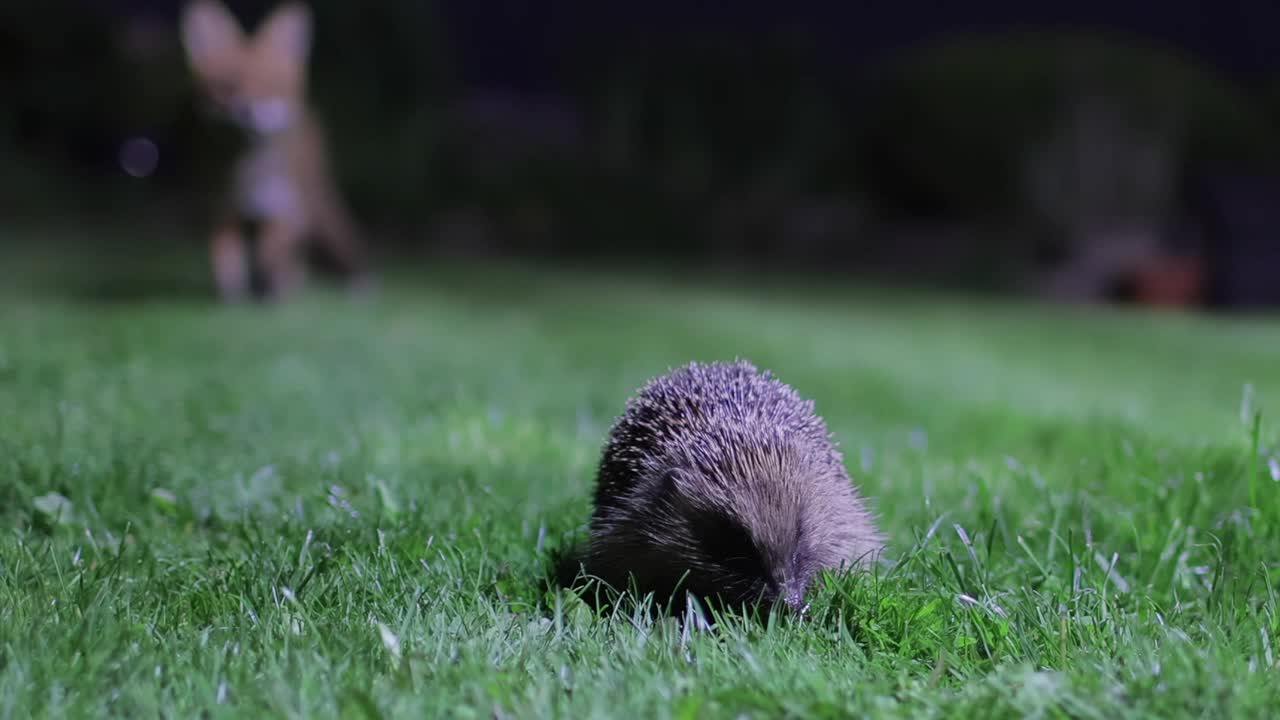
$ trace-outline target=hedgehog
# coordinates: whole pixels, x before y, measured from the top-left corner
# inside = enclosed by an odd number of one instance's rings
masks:
[[[820,571],[867,566],[882,550],[884,542],[871,513],[850,478],[824,421],[814,412],[814,403],[744,359],[732,363],[690,364],[653,379],[636,393],[611,429],[599,464],[587,545],[575,556],[580,570],[618,590],[631,588],[673,607],[683,607],[689,595],[705,602],[770,609],[778,604],[803,613],[807,589]]]

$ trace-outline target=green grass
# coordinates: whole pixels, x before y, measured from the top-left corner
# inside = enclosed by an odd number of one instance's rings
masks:
[[[1280,485],[1273,481],[1280,374],[1280,330],[1271,318],[1234,319],[1040,307],[1013,302],[864,290],[829,281],[707,282],[529,268],[433,267],[391,278],[375,301],[359,304],[320,290],[279,309],[217,307],[199,295],[207,284],[197,255],[170,266],[167,254],[137,253],[138,265],[94,271],[90,256],[48,252],[0,257],[0,719],[36,716],[771,717],[1265,717],[1280,704]],[[639,383],[675,364],[747,356],[816,400],[891,539],[891,564],[866,577],[829,578],[814,594],[810,618],[761,624],[728,619],[715,630],[632,614],[598,618],[573,596],[542,587],[550,553],[586,524],[594,465],[610,422]],[[153,295],[130,291],[128,277],[162,289]]]

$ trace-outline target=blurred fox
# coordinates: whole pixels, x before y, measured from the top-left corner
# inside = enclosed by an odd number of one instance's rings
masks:
[[[248,37],[232,13],[218,0],[194,0],[185,6],[181,20],[181,40],[196,79],[220,116],[231,120],[247,133],[251,145],[235,166],[230,197],[223,200],[211,239],[211,258],[218,291],[225,300],[241,300],[254,290],[251,269],[259,270],[266,298],[281,298],[296,290],[304,279],[306,241],[316,241],[359,288],[368,278],[364,244],[332,179],[325,138],[305,99],[311,41],[311,12],[304,4],[290,1],[280,6]],[[252,256],[242,226],[246,221],[258,225]]]

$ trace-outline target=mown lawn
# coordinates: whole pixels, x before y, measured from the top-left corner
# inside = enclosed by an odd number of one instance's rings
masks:
[[[208,301],[198,255],[171,269],[153,253],[95,269],[84,256],[32,251],[0,257],[0,719],[35,716],[668,717],[1268,717],[1280,704],[1280,484],[1276,483],[1280,384],[1280,325],[1275,321],[1061,308],[840,287],[840,283],[660,280],[651,275],[483,266],[401,267],[369,303],[318,290],[284,308],[222,308]],[[572,596],[543,588],[550,553],[586,524],[594,465],[609,424],[639,383],[675,364],[746,356],[816,400],[891,539],[891,562],[871,577],[833,578],[816,592],[809,618],[760,624],[727,619],[716,630],[635,616],[596,617]]]

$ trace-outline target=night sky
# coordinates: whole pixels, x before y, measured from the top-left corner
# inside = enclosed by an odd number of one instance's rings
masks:
[[[839,61],[854,64],[934,35],[959,30],[1008,26],[1066,25],[1139,34],[1198,55],[1245,82],[1257,81],[1280,69],[1280,45],[1275,39],[1280,29],[1280,3],[1273,0],[1217,0],[1213,3],[1085,0],[997,0],[961,3],[944,1],[900,0],[871,7],[847,0],[806,0],[799,2],[752,0],[649,0],[634,2],[590,0],[440,0],[467,82],[482,85],[542,90],[554,81],[555,68],[561,65],[566,45],[576,42],[601,16],[654,34],[698,27],[730,26],[751,29],[787,21],[811,29]],[[179,0],[84,0],[117,11],[176,17]],[[268,0],[232,0],[229,4],[245,16],[254,17],[275,3]]]

